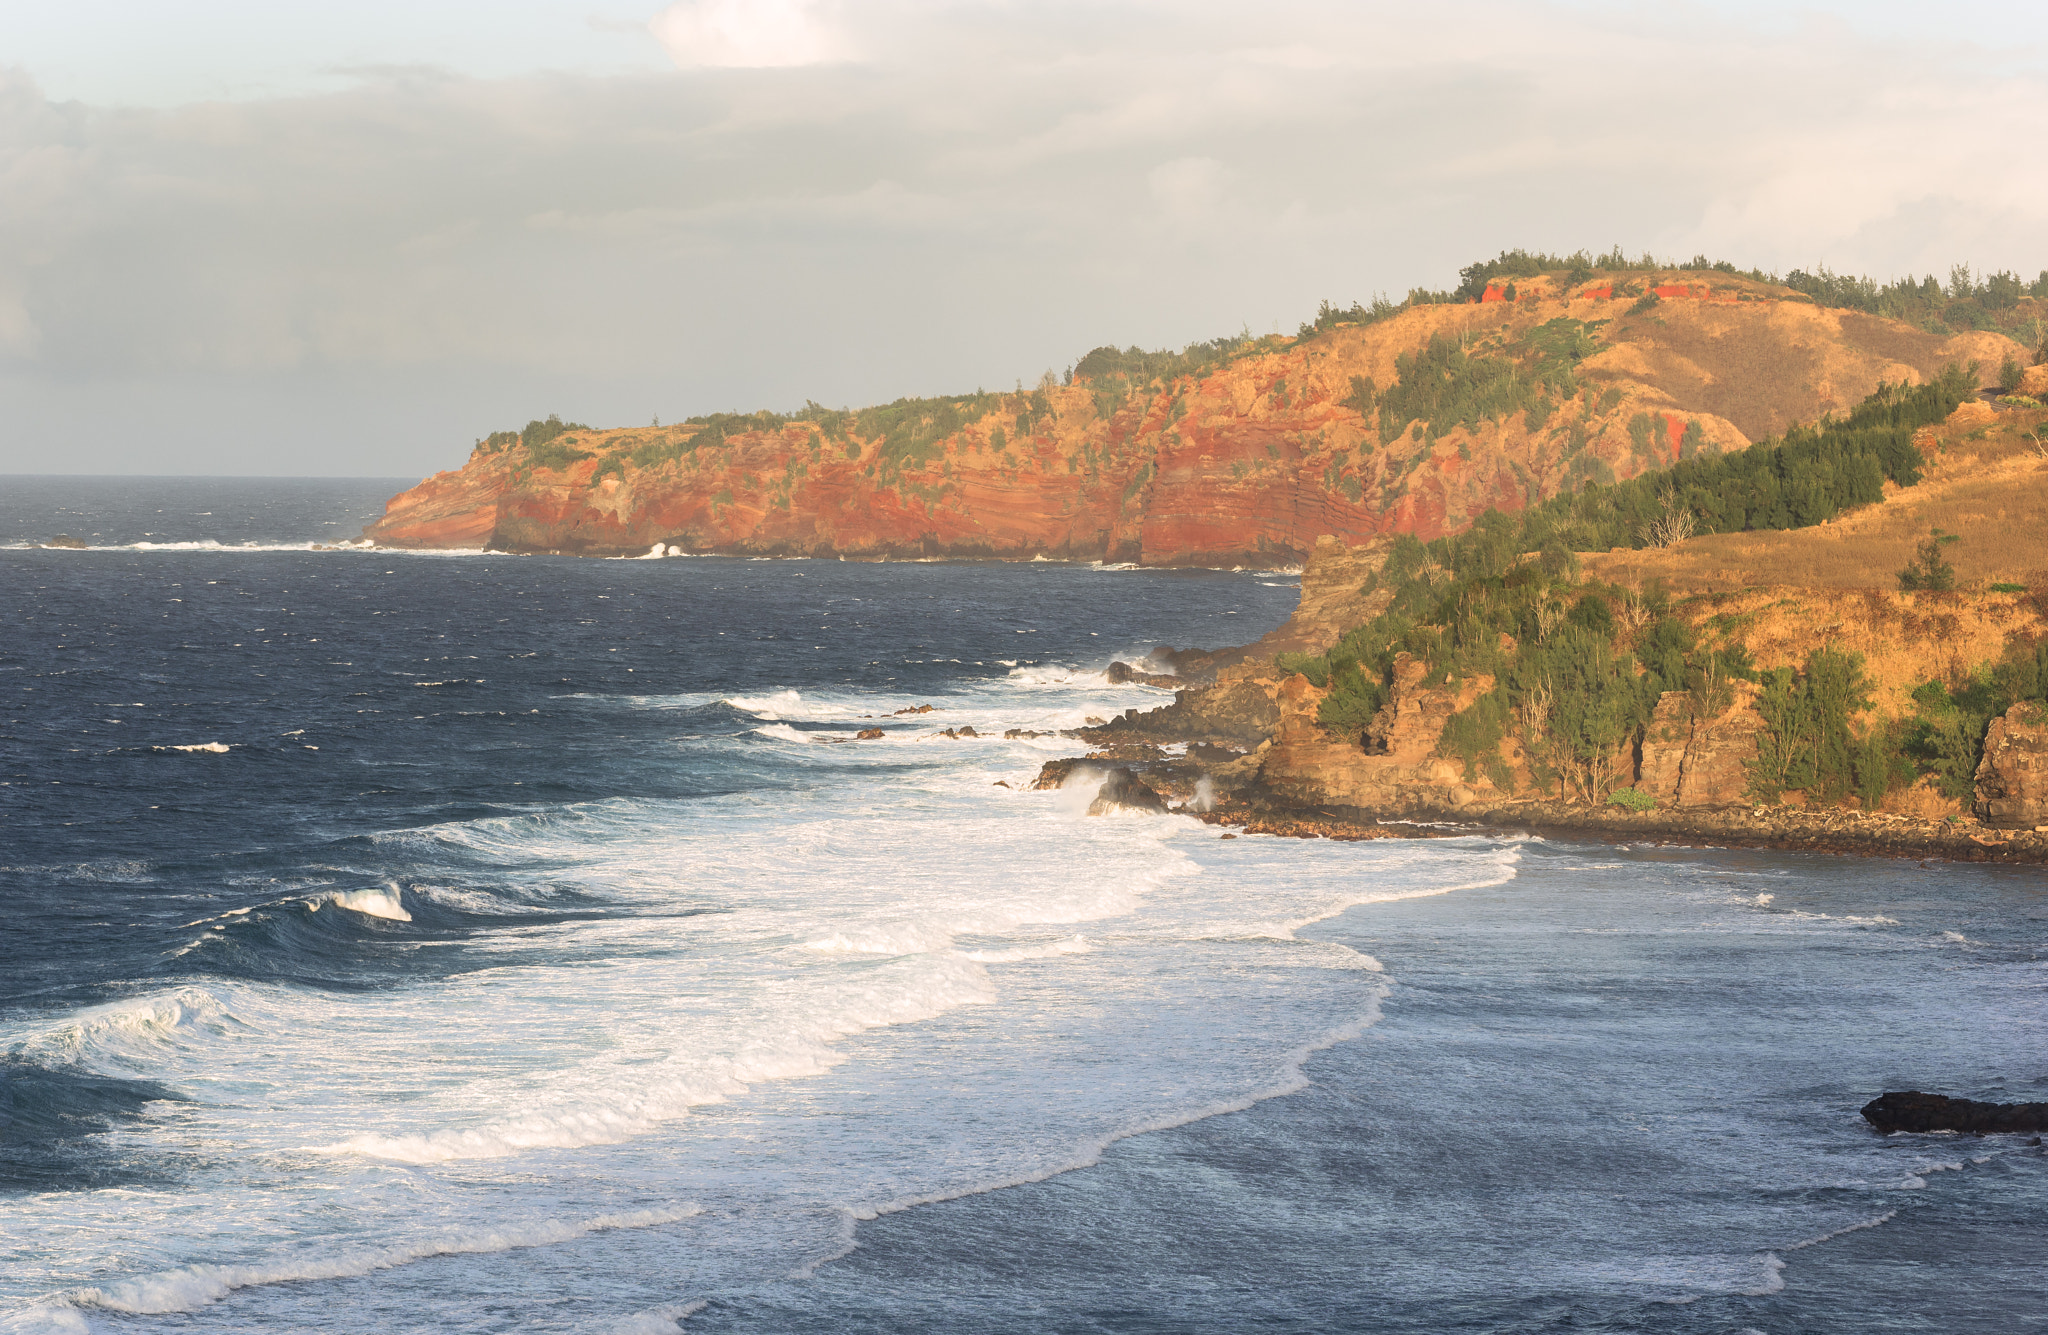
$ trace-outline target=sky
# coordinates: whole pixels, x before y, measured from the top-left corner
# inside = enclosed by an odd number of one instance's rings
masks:
[[[0,0],[0,472],[416,477],[461,463],[475,438],[553,412],[595,425],[636,425],[714,411],[852,406],[1031,382],[1103,343],[1165,347],[1237,332],[1290,332],[1318,306],[1454,285],[1459,267],[1512,247],[1710,256],[1774,270],[1821,265],[1875,276],[2048,268],[2048,7],[2000,3],[1456,3],[939,0],[413,0],[316,4],[247,0]]]

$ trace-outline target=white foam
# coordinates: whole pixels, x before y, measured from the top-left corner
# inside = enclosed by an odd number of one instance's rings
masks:
[[[1014,947],[1005,949],[967,951],[966,958],[983,963],[1003,963],[1054,958],[1091,953],[1094,949],[1083,936],[1075,935],[1043,945]]]
[[[1803,1250],[1851,1233],[1880,1227],[1897,1216],[1898,1210],[1889,1210],[1873,1218],[1854,1223],[1790,1245],[1782,1249],[1787,1252]]]
[[[32,1293],[91,1281],[118,1303],[220,1294],[228,1260],[272,1274],[498,1236],[497,1218],[595,1220],[604,1209],[564,1202],[588,1182],[706,1182],[722,1194],[710,1230],[726,1253],[772,1257],[780,1275],[850,1246],[852,1218],[1080,1167],[1120,1137],[1240,1108],[1301,1086],[1305,1056],[1372,1023],[1385,983],[1370,956],[1290,933],[1351,903],[1499,882],[1514,870],[1490,844],[1223,844],[1190,819],[1084,820],[1091,791],[1024,792],[1048,739],[997,742],[1005,726],[1048,730],[1129,694],[1068,667],[1028,680],[996,678],[929,699],[991,744],[900,747],[826,746],[789,722],[882,718],[916,699],[855,690],[644,698],[648,709],[725,699],[756,717],[792,773],[825,775],[821,784],[684,802],[628,797],[371,835],[376,861],[422,871],[378,888],[276,887],[274,900],[189,922],[207,943],[249,913],[358,912],[391,919],[424,902],[517,917],[461,941],[466,967],[415,987],[356,993],[220,982],[125,1003],[59,1035],[24,1033],[97,1069],[160,1081],[192,1099],[121,1133],[201,1165],[179,1193],[145,1200],[97,1195],[11,1205],[10,1226],[50,1243],[41,1269],[7,1282]],[[109,1238],[152,1289],[97,1275]],[[600,903],[603,913],[535,923],[521,906]],[[434,867],[488,868],[492,891],[462,885],[470,873]],[[683,743],[706,748],[755,745],[727,734]],[[895,728],[906,743],[937,718]],[[270,1308],[243,1298],[259,1326]]]
[[[325,903],[373,917],[400,922],[412,922],[412,916],[403,906],[398,890],[394,887],[383,887],[336,893],[307,903],[308,911],[317,911]]]
[[[612,1327],[613,1335],[674,1335],[683,1321],[708,1306],[708,1300],[696,1300],[689,1302],[661,1306],[631,1315]]]
[[[753,714],[760,719],[770,721],[793,717],[807,721],[814,713],[806,704],[801,694],[794,690],[783,690],[763,697],[747,697],[741,696],[725,698],[723,702],[734,708]]]
[[[218,742],[208,742],[193,744],[158,746],[151,749],[161,752],[194,753],[225,754],[231,750],[231,745]]]
[[[619,1143],[646,1134],[700,1106],[725,1102],[758,1084],[820,1075],[844,1059],[835,1042],[863,1030],[928,1020],[959,1006],[994,1000],[986,972],[960,955],[918,955],[899,962],[894,972],[864,980],[864,986],[839,991],[833,1011],[777,1019],[778,1032],[750,1031],[736,1051],[720,1054],[676,1051],[665,1060],[613,1070],[608,1063],[592,1062],[553,1097],[541,1096],[516,1115],[493,1117],[477,1125],[424,1132],[370,1132],[312,1148],[323,1154],[354,1154],[411,1164],[501,1158],[537,1149],[560,1149]]]

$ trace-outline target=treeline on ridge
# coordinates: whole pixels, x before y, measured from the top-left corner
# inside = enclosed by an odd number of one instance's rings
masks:
[[[1964,330],[2005,330],[2038,349],[2035,361],[2048,361],[2048,326],[2038,316],[2030,323],[2018,315],[2022,298],[2048,300],[2048,269],[2029,281],[2007,270],[1980,276],[1967,264],[1952,265],[1946,282],[1933,275],[1900,278],[1889,282],[1831,272],[1825,265],[1779,274],[1698,255],[1681,263],[1645,254],[1631,259],[1617,245],[1602,256],[1581,250],[1565,256],[1517,248],[1461,268],[1457,287],[1445,290],[1413,289],[1398,303],[1378,294],[1371,302],[1339,306],[1325,299],[1314,319],[1300,324],[1302,338],[1342,324],[1373,324],[1415,306],[1479,301],[1493,281],[1554,276],[1573,289],[1596,277],[1655,272],[1721,274],[1792,289],[1823,307],[1858,310],[1913,324],[1943,337]],[[1618,284],[1615,295],[1642,296],[1636,284]]]
[[[1489,510],[1470,531],[1522,552],[1559,544],[1572,551],[1605,551],[1617,546],[1642,547],[1656,542],[1656,525],[1674,512],[1689,516],[1688,532],[1716,533],[1797,528],[1823,523],[1845,509],[1878,501],[1886,480],[1905,486],[1918,482],[1923,461],[1911,439],[1918,428],[1940,422],[1976,393],[1976,377],[1970,369],[1952,364],[1925,386],[1882,385],[1845,417],[1792,427],[1783,437],[1724,454],[1698,454],[1662,470],[1610,485],[1591,484],[1580,491],[1552,497],[1511,518]]]

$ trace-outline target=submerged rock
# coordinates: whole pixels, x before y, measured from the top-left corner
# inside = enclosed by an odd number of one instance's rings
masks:
[[[1951,1131],[1981,1134],[2048,1131],[2048,1103],[2003,1104],[1955,1098],[1916,1091],[1888,1092],[1862,1107],[1861,1115],[1881,1133]]]
[[[1165,814],[1168,809],[1163,798],[1129,769],[1119,767],[1108,771],[1098,793],[1087,809],[1087,815],[1094,816],[1109,814],[1121,808],[1155,814]]]
[[[870,740],[881,739],[885,736],[882,728],[865,728],[858,731],[856,735],[856,740]]]
[[[58,534],[44,545],[51,548],[76,549],[87,549],[89,544],[77,538],[67,534]]]

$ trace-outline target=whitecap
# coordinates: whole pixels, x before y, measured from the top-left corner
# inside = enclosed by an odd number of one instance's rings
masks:
[[[411,914],[403,907],[398,890],[390,886],[337,893],[308,902],[309,911],[318,911],[325,903],[369,916],[393,921],[412,922]]]

